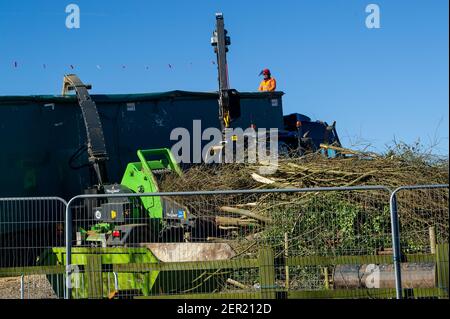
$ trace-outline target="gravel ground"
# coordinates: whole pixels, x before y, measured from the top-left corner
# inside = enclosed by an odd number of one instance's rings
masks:
[[[32,275],[24,277],[24,299],[53,299],[57,298],[54,292],[50,283],[47,279],[45,275]],[[0,299],[20,299],[20,277],[6,277],[4,278],[0,278]]]

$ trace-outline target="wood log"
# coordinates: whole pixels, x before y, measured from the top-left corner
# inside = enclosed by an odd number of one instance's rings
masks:
[[[266,178],[255,173],[252,173],[251,176],[255,181],[265,184],[272,184],[276,182],[272,179]]]
[[[240,227],[232,226],[219,226],[219,229],[224,230],[238,230],[239,228]]]
[[[262,216],[251,211],[238,208],[234,207],[222,206],[223,207],[219,207],[219,210],[226,212],[237,214],[239,214],[243,216],[245,216],[261,221],[265,223],[271,223],[272,219],[269,217]]]
[[[249,203],[237,204],[236,207],[244,207],[248,206],[253,207],[257,206],[257,203],[256,202],[253,202]]]
[[[258,224],[256,220],[243,219],[239,218],[232,217],[216,216],[215,219],[215,223],[219,226],[257,226]]]
[[[333,279],[335,289],[374,288],[395,288],[395,271],[392,264],[387,265],[385,264],[380,265],[372,264],[366,265],[337,265],[334,270]],[[401,267],[402,288],[435,288],[435,263],[403,263]]]
[[[239,288],[244,289],[249,289],[250,287],[237,281],[230,278],[228,278],[226,282]]]

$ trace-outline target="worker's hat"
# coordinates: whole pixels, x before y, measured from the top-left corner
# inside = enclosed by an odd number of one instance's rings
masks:
[[[266,68],[267,69],[262,70],[259,75],[264,75],[268,74],[269,76],[271,74],[270,70]]]

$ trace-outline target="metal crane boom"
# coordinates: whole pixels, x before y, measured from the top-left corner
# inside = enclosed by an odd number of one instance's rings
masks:
[[[224,19],[222,13],[216,13],[216,29],[213,33],[213,37],[211,38],[211,42],[217,57],[218,76],[219,84],[219,117],[221,124],[222,131],[229,126],[230,120],[230,100],[229,93],[230,89],[229,86],[228,69],[226,57],[226,53],[228,50],[227,46],[231,44],[230,37],[226,35],[227,33],[224,27]]]

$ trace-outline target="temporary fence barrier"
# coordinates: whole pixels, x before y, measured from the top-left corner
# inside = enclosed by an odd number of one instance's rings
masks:
[[[0,297],[13,298],[287,298],[448,298],[448,185],[402,186],[394,191],[382,186],[217,191],[157,193],[126,193],[79,195],[67,202],[57,197],[35,198],[0,198]]]

